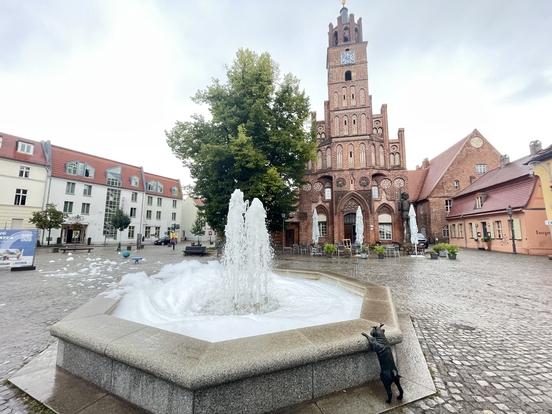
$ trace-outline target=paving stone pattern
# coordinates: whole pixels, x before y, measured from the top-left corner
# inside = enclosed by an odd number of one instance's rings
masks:
[[[363,280],[391,287],[398,311],[410,313],[438,391],[437,395],[394,411],[394,413],[552,413],[552,332],[550,328],[552,321],[552,262],[544,258],[475,251],[461,251],[456,262],[441,258],[437,261],[410,258],[362,259],[286,256],[278,260],[281,267],[331,270]],[[0,378],[5,379],[53,341],[46,330],[49,326],[130,272],[144,271],[150,274],[157,272],[163,264],[183,261],[182,252],[163,247],[147,246],[142,253],[146,260],[138,266],[123,260],[110,248],[96,248],[91,254],[79,253],[68,255],[40,252],[37,264],[39,272],[0,272],[2,287],[0,295]],[[0,388],[0,414],[38,412],[36,408],[26,405],[13,388],[2,384]]]

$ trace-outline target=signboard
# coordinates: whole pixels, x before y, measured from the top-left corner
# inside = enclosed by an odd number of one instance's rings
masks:
[[[33,229],[5,229],[0,231],[0,268],[13,268],[27,266],[32,266],[35,253],[37,234],[37,230]]]

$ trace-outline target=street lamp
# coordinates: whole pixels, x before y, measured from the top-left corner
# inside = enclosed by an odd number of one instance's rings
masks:
[[[282,221],[282,253],[284,253],[285,243],[285,223],[286,213],[281,213]]]
[[[509,223],[512,241],[512,244],[513,254],[517,254],[516,250],[515,239],[514,229],[513,218],[513,211],[511,206],[509,205],[506,211],[509,218]]]

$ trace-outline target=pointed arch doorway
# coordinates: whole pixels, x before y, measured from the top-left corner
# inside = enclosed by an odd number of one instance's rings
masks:
[[[352,243],[354,243],[356,239],[356,231],[355,227],[356,221],[356,213],[352,212],[350,213],[346,213],[344,216],[344,239],[350,239]]]

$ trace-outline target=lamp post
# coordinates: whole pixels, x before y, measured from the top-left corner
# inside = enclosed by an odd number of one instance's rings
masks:
[[[509,219],[509,223],[512,241],[512,244],[513,254],[517,254],[516,250],[515,239],[514,229],[513,218],[513,211],[511,206],[509,205],[506,211],[508,215]]]
[[[286,213],[281,213],[282,221],[282,253],[284,253],[285,243],[285,223]]]

